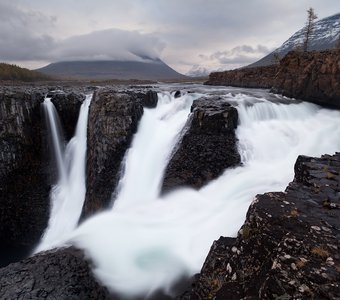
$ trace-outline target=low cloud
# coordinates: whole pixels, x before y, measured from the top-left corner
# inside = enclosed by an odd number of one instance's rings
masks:
[[[258,45],[255,47],[247,45],[243,45],[232,48],[231,50],[218,51],[213,53],[209,55],[198,55],[202,60],[210,62],[214,62],[222,65],[229,64],[233,64],[240,65],[253,62],[257,59],[259,59],[271,52],[271,50],[264,46]]]
[[[165,45],[155,34],[142,34],[137,31],[132,31],[116,29],[109,29],[97,31],[82,35],[75,36],[62,40],[57,40],[49,34],[49,29],[51,29],[56,21],[56,17],[51,16],[47,16],[37,11],[26,11],[17,6],[7,3],[0,3],[0,10],[1,14],[0,23],[0,60],[7,61],[49,61],[53,62],[57,61],[76,60],[133,60],[158,59]]]

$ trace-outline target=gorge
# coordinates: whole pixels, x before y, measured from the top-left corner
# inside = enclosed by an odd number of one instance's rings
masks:
[[[159,85],[151,87],[107,87],[96,89],[90,105],[87,89],[76,91],[77,98],[69,92],[52,97],[64,126],[70,123],[58,104],[68,98],[73,108],[72,123],[66,131],[66,140],[70,140],[75,129],[81,103],[89,105],[87,144],[87,154],[77,154],[75,158],[83,160],[77,169],[83,182],[86,164],[86,197],[84,207],[70,208],[65,211],[76,215],[74,225],[82,214],[80,225],[74,230],[61,230],[62,236],[47,243],[40,239],[38,250],[47,250],[1,269],[0,297],[12,299],[27,295],[33,298],[52,298],[113,299],[174,297],[180,293],[176,284],[191,277],[203,267],[192,288],[179,298],[186,299],[238,299],[242,297],[267,298],[275,294],[282,297],[299,294],[302,298],[310,296],[330,298],[339,296],[338,248],[339,182],[339,153],[340,112],[279,95],[268,90],[196,85]],[[3,91],[2,96],[1,119],[6,129],[1,132],[1,162],[6,168],[2,178],[13,178],[12,182],[20,182],[21,167],[29,173],[33,167],[25,163],[30,162],[40,170],[35,181],[28,181],[19,204],[1,199],[1,224],[11,224],[20,242],[35,236],[34,242],[24,244],[31,252],[36,245],[49,220],[52,227],[51,217],[58,215],[48,203],[50,188],[59,184],[54,175],[49,183],[48,174],[56,174],[55,167],[44,165],[42,143],[31,139],[47,138],[47,132],[43,133],[39,109],[47,90],[22,93]],[[18,207],[41,192],[27,189],[34,184],[44,189],[39,202],[43,212],[35,215],[40,224],[34,235],[5,219],[13,213],[21,215],[25,209]],[[18,195],[15,187],[6,181],[0,181],[8,199],[15,199]],[[318,159],[298,155],[319,156],[326,153],[332,154]],[[320,274],[300,279],[311,270]],[[338,78],[340,72],[336,69],[328,78]],[[71,201],[82,197],[83,192],[76,192]],[[22,112],[12,119],[13,111]],[[333,99],[337,104],[339,99],[336,93]],[[9,233],[6,242],[14,240]],[[32,119],[32,111],[39,117]],[[312,216],[317,211],[318,220]],[[62,274],[54,280],[54,274]],[[22,128],[10,125],[21,124]],[[212,242],[218,239],[209,251]],[[153,108],[147,106],[151,101]]]

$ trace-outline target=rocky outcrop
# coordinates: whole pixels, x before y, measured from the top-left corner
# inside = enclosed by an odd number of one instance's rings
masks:
[[[47,225],[49,214],[49,194],[52,181],[53,167],[49,165],[48,159],[46,155],[48,147],[47,142],[47,133],[45,127],[44,115],[41,110],[41,105],[47,92],[46,88],[11,87],[3,89],[0,93],[0,223],[0,267],[26,256],[36,244]],[[69,132],[74,132],[75,126],[78,116],[81,96],[70,94],[65,94],[62,99],[54,99],[57,107],[62,106],[59,111]]]
[[[97,282],[92,273],[89,266],[89,262],[85,259],[84,254],[76,248],[71,247],[67,248],[47,251],[0,269],[0,299],[99,299],[112,299],[108,291]]]
[[[278,72],[272,86],[276,91],[286,96],[308,101],[322,105],[333,107],[340,108],[340,49],[318,52],[290,52],[281,60]]]
[[[92,101],[89,114],[87,165],[87,188],[86,197],[82,213],[81,220],[93,214],[106,208],[110,205],[112,194],[116,187],[119,181],[121,164],[126,151],[129,147],[134,133],[136,132],[138,123],[143,113],[143,108],[140,102],[135,100],[132,96],[126,93],[118,93],[112,90],[106,90],[97,93]]]
[[[55,106],[59,116],[64,132],[66,140],[70,140],[74,135],[76,126],[78,119],[81,104],[85,100],[85,96],[82,94],[72,92],[70,93],[57,93],[52,96],[51,100]]]
[[[250,88],[271,88],[274,83],[274,79],[278,69],[277,65],[272,65],[270,66],[258,67],[250,68],[246,68],[228,71],[220,72],[214,72],[209,75],[209,80],[204,84],[211,85],[217,85],[230,86]]]
[[[166,169],[163,184],[162,191],[166,192],[176,187],[183,186],[190,186],[196,188],[200,188],[209,181],[218,177],[226,168],[238,165],[240,162],[240,157],[238,153],[236,143],[235,128],[237,127],[238,117],[237,110],[228,103],[221,99],[217,98],[202,98],[195,101],[191,108],[192,113],[184,129],[184,134],[176,148]]]
[[[269,193],[257,196],[249,208],[245,222],[236,238],[221,238],[213,244],[201,271],[191,291],[182,296],[182,299],[334,299],[340,298],[340,266],[339,243],[340,207],[340,152],[332,156],[325,155],[320,158],[299,157],[295,166],[295,180],[290,183],[285,192]]]
[[[246,68],[222,72],[215,72],[210,74],[207,84],[212,85],[220,85],[253,88],[273,88],[273,92],[280,93],[284,95],[330,107],[340,108],[340,49],[332,49],[334,50],[305,52],[290,52],[281,60],[279,65],[275,65],[263,67]]]

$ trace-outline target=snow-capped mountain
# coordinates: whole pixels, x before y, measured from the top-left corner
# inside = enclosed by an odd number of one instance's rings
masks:
[[[335,48],[340,38],[340,13],[334,15],[320,20],[315,22],[315,26],[310,38],[309,50],[322,50]],[[248,66],[248,67],[263,66],[272,64],[275,62],[274,55],[276,52],[281,58],[290,51],[294,49],[303,44],[305,33],[304,27],[302,29],[298,31],[286,41],[282,45],[271,53],[266,56],[258,61]]]

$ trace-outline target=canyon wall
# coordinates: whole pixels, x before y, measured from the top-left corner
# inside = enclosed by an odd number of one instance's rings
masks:
[[[272,88],[273,92],[282,94],[286,96],[315,103],[326,106],[340,108],[340,49],[334,49],[325,51],[300,52],[294,51],[289,53],[281,60],[279,64],[265,67],[246,68],[222,72],[215,72],[210,74],[209,79],[206,83],[208,85],[216,85],[231,86],[251,88]]]
[[[27,256],[39,240],[47,225],[50,205],[49,195],[51,186],[54,182],[54,168],[48,157],[49,148],[44,116],[41,105],[47,92],[46,88],[33,88],[14,87],[7,89],[2,89],[0,93],[0,213],[0,266]],[[73,135],[83,95],[65,95],[53,98],[62,120],[66,122],[66,135]],[[59,105],[61,101],[67,105]]]

